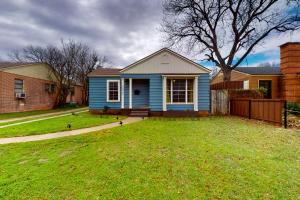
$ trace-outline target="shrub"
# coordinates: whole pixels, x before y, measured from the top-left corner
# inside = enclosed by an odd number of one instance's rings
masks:
[[[230,97],[233,98],[252,98],[256,99],[263,98],[265,90],[264,88],[260,88],[258,89],[251,89],[247,90],[243,89],[239,89],[230,91]]]
[[[300,105],[296,104],[298,103],[292,102],[288,102],[287,104],[287,108],[291,114],[292,113],[295,114],[300,115]]]
[[[76,103],[72,102],[68,103],[66,103],[62,105],[59,106],[59,108],[77,108],[78,106]]]
[[[104,106],[103,111],[103,113],[107,114],[106,113],[108,112],[109,108],[109,106]]]

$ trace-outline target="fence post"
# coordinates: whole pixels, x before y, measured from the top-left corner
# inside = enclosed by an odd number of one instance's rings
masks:
[[[287,123],[287,102],[285,99],[284,104],[284,128],[286,129],[288,124]]]
[[[248,112],[248,118],[251,119],[251,99],[249,99]]]

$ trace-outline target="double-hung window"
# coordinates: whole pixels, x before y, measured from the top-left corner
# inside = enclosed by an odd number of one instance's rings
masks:
[[[108,80],[107,83],[107,101],[110,102],[119,102],[120,100],[120,81],[118,80]]]
[[[184,104],[193,103],[193,84],[194,80],[192,79],[167,79],[167,103],[173,104],[182,103]]]
[[[14,90],[16,94],[19,93],[23,93],[24,91],[24,85],[23,80],[19,79],[15,79],[14,86],[15,84]]]

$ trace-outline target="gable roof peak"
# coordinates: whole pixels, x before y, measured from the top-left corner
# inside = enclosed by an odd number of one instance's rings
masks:
[[[163,47],[163,48],[135,62],[122,69],[121,72],[124,72],[137,65],[144,62],[157,55],[165,51],[166,51],[171,54],[199,68],[209,73],[211,70],[189,59],[170,49],[166,47]]]

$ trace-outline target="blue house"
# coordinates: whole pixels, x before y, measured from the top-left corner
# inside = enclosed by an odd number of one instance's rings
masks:
[[[165,116],[184,115],[195,116],[204,115],[208,115],[209,111],[209,76],[210,70],[167,48],[164,48],[122,69],[110,68],[105,68],[97,69],[89,74],[89,108],[91,112],[105,112],[117,114],[130,114],[132,115],[145,114],[153,116],[161,115]]]

